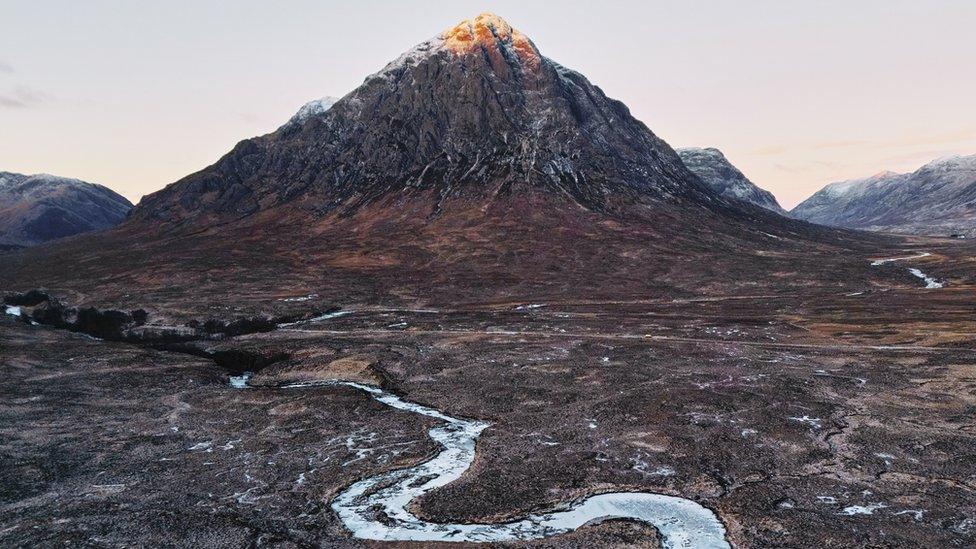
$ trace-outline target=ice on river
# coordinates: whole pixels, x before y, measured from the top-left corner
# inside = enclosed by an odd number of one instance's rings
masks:
[[[936,289],[941,288],[945,285],[936,279],[929,276],[924,273],[919,269],[915,268],[908,268],[909,272],[913,275],[923,280],[926,285],[926,289]],[[922,258],[931,256],[931,253],[927,252],[923,252],[923,253],[912,256],[874,260],[871,264],[873,266],[879,266],[888,263],[898,261],[902,261]]]
[[[335,312],[326,313],[310,319],[280,324],[279,327],[288,327],[305,324],[318,322],[320,321],[332,319],[351,314],[352,311],[333,311]]]
[[[889,258],[876,260],[871,263],[872,266],[879,266],[887,263],[901,261],[916,259],[927,257],[932,254],[928,252],[923,252],[923,253],[911,256],[895,258]]]
[[[916,268],[908,268],[909,272],[916,277],[920,278],[924,281],[926,285],[926,289],[937,289],[943,287],[943,283],[938,281],[938,280],[927,275],[920,270]]]
[[[254,375],[250,372],[245,372],[238,376],[230,376],[229,381],[231,386],[236,389],[243,389],[247,388],[249,379]]]
[[[356,538],[392,541],[495,542],[538,539],[574,530],[586,524],[609,519],[632,519],[650,524],[660,531],[665,548],[728,548],[724,526],[712,511],[689,499],[653,493],[625,492],[600,494],[586,498],[566,508],[548,513],[533,514],[521,520],[495,524],[451,524],[427,522],[415,516],[406,509],[411,501],[424,494],[455,481],[469,468],[475,458],[476,440],[488,423],[451,417],[435,409],[403,400],[378,388],[351,382],[319,382],[292,383],[284,388],[295,388],[332,384],[353,387],[367,393],[378,401],[391,407],[437,419],[442,423],[428,430],[428,435],[441,446],[440,452],[431,459],[413,467],[391,471],[356,482],[340,493],[330,505]]]

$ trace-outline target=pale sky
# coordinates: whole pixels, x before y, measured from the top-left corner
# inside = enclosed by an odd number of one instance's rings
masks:
[[[169,0],[164,2],[0,0],[0,171],[65,175],[107,185],[133,200],[212,163],[241,139],[273,131],[306,101],[326,95],[342,96],[405,50],[465,18],[491,10],[533,39],[543,54],[586,75],[673,146],[717,146],[757,184],[771,191],[788,209],[829,182],[870,175],[884,169],[908,172],[941,155],[976,153],[976,3],[971,0],[721,1],[465,1],[235,1]]]

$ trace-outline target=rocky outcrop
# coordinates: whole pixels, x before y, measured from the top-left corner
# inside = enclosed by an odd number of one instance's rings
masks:
[[[976,236],[976,155],[950,157],[934,161],[909,174],[883,172],[869,178],[844,181],[828,185],[794,208],[791,213],[794,217],[826,225],[869,230],[912,234]]]
[[[279,324],[305,320],[316,314],[309,312],[302,316],[267,317],[263,316],[220,319],[192,320],[181,326],[153,324],[149,322],[149,314],[144,308],[128,311],[90,307],[71,307],[42,290],[34,289],[27,292],[7,294],[2,300],[5,305],[18,307],[20,317],[24,320],[77,332],[101,339],[158,344],[200,340],[216,340],[256,333],[270,332],[278,328]]]
[[[682,160],[689,169],[717,193],[725,197],[748,202],[773,211],[782,215],[788,215],[786,211],[780,206],[773,194],[757,186],[729,161],[720,150],[713,148],[682,148],[676,150]]]
[[[24,293],[4,295],[3,304],[17,308],[17,317],[25,322],[50,326],[100,339],[140,344],[153,348],[203,357],[214,361],[216,365],[233,374],[259,371],[270,365],[288,359],[290,355],[284,351],[262,348],[233,347],[218,349],[209,348],[206,343],[254,333],[270,332],[278,327],[278,323],[294,319],[240,318],[229,320],[209,319],[203,322],[193,321],[184,326],[148,326],[149,313],[142,309],[130,311],[102,310],[92,307],[69,307],[44,291],[35,289]]]
[[[7,172],[0,172],[0,249],[7,249],[31,246],[52,240],[87,232],[105,229],[115,226],[123,220],[133,206],[127,199],[105,187],[77,180],[43,174],[31,176]]]

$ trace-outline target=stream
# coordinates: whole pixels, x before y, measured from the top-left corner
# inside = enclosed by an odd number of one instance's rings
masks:
[[[519,541],[538,539],[572,531],[582,526],[612,519],[629,519],[647,523],[660,531],[664,548],[728,549],[724,525],[711,510],[689,499],[647,492],[619,492],[594,495],[546,513],[530,515],[517,521],[493,524],[457,524],[428,522],[412,514],[407,508],[414,499],[456,480],[471,466],[475,456],[477,439],[488,423],[449,416],[435,409],[407,401],[378,388],[353,382],[319,381],[285,384],[285,389],[335,385],[355,388],[388,406],[439,420],[439,424],[429,429],[428,436],[441,446],[440,453],[416,466],[394,470],[360,480],[339,493],[330,506],[356,538],[391,541],[492,542]]]
[[[934,289],[943,288],[944,283],[934,278],[927,275],[918,268],[907,268],[912,275],[924,280],[926,289]],[[895,258],[879,259],[871,262],[871,266],[879,266],[893,262],[924,258],[933,255],[927,251],[919,254],[911,256]]]
[[[871,266],[878,266],[893,262],[901,261],[924,258],[932,255],[928,252],[924,252],[919,254],[911,256],[895,258],[889,258],[876,260],[871,262]]]
[[[943,283],[934,278],[927,275],[920,270],[916,268],[908,268],[909,272],[913,275],[923,280],[926,285],[926,289],[937,289],[943,287]]]

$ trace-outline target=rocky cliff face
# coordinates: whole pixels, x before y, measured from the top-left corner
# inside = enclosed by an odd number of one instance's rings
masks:
[[[272,134],[243,141],[217,163],[143,199],[132,215],[135,220],[183,224],[207,224],[242,217],[285,205],[321,215],[336,211],[351,213],[384,197],[430,197],[433,215],[448,201],[459,199],[483,201],[532,191],[560,196],[587,210],[608,210],[633,201],[712,204],[717,198],[687,169],[672,149],[632,116],[622,103],[608,98],[584,77],[541,55],[532,42],[498,17],[486,14],[464,22],[409,50],[328,109],[309,109]]]
[[[976,236],[976,155],[950,157],[934,161],[909,174],[884,172],[868,178],[830,184],[794,208],[791,213],[795,217],[820,224],[861,229],[912,234],[946,235],[955,234]]]
[[[122,221],[132,207],[128,200],[107,188],[78,180],[42,174],[32,176],[0,171],[0,248],[10,248],[25,247],[76,234],[113,227]]]
[[[689,169],[716,192],[725,197],[745,201],[776,212],[782,215],[787,215],[786,211],[779,205],[772,193],[760,188],[751,181],[729,161],[720,150],[713,148],[683,148],[677,150],[678,155]]]

